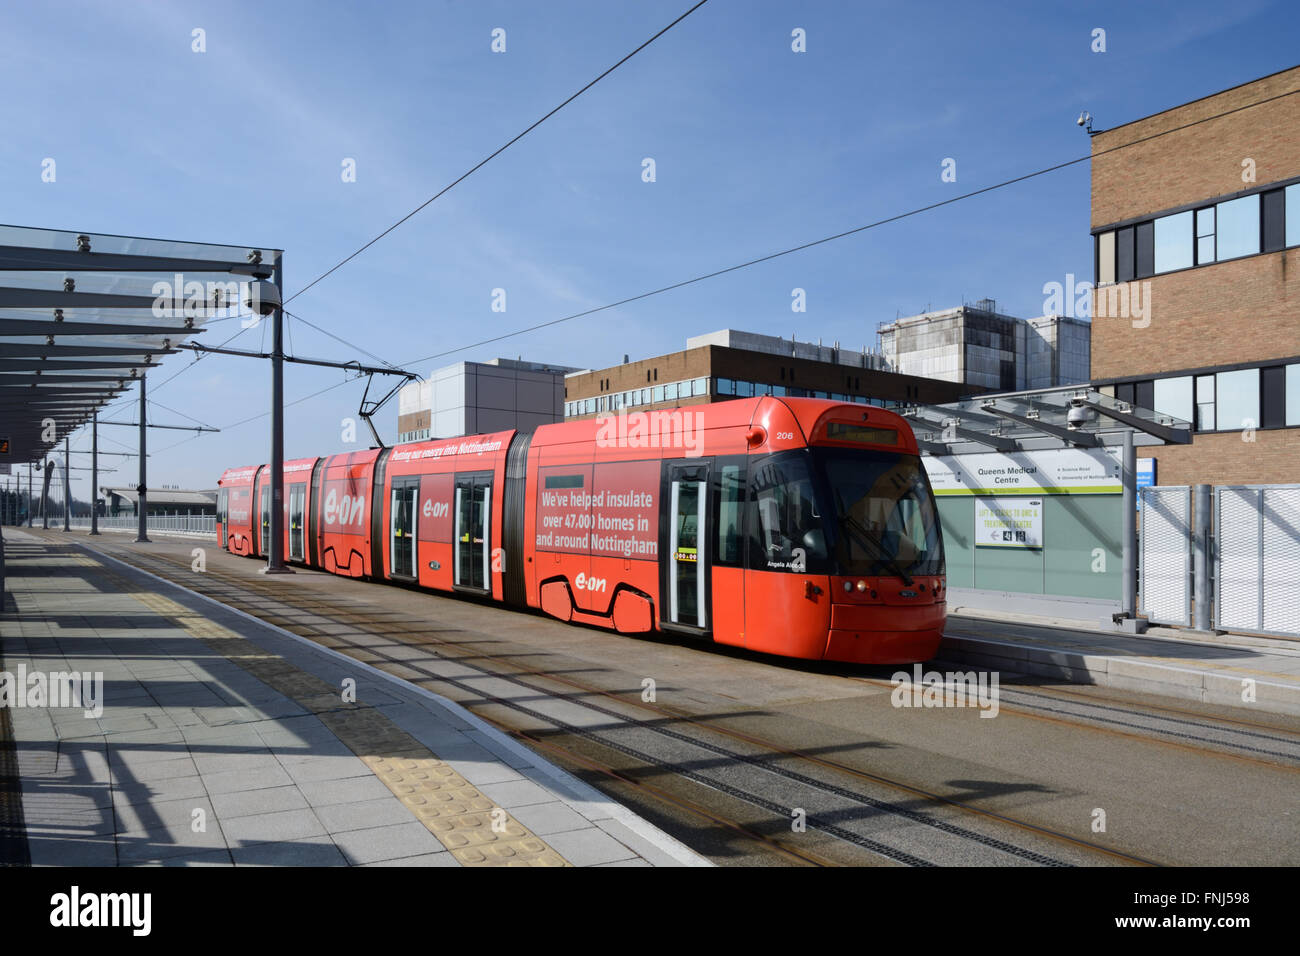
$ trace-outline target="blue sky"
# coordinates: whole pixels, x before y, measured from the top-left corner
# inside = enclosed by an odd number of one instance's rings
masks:
[[[922,4],[713,0],[474,176],[289,306],[308,320],[398,364],[655,288],[1086,154],[1089,140],[1074,120],[1086,108],[1102,129],[1295,65],[1300,9],[1287,2]],[[441,188],[684,11],[691,2],[450,2],[422,3],[49,3],[6,8],[0,46],[4,96],[0,148],[7,224],[285,248],[285,288],[289,296]],[[593,368],[683,348],[686,337],[726,327],[874,348],[878,322],[988,296],[1015,315],[1041,314],[1044,283],[1091,275],[1088,163],[617,310],[420,365],[507,355]],[[270,366],[249,359],[209,357],[149,397],[214,426],[225,426],[267,410]],[[269,418],[199,438],[154,431],[150,483],[210,488],[223,468],[269,458]],[[355,414],[363,383],[348,384],[287,410],[286,457],[342,451],[339,420]],[[311,357],[361,358],[353,351],[291,320],[292,349]],[[286,366],[286,396],[292,400],[341,381],[341,372]],[[105,448],[135,445],[129,430],[104,428]],[[395,438],[395,401],[378,416],[386,440]],[[43,158],[57,159],[57,182],[41,182]],[[806,289],[807,312],[791,312],[792,288]],[[507,312],[490,310],[493,288],[507,290]],[[506,30],[506,53],[490,51],[492,29]],[[956,159],[957,182],[940,181],[943,159]],[[807,52],[791,51],[792,29],[805,29]],[[186,419],[154,407],[152,421],[182,424]],[[656,182],[642,182],[643,158],[656,160]],[[226,322],[202,337],[213,345],[230,335]],[[1106,53],[1091,52],[1096,27],[1106,30]],[[206,31],[206,53],[192,52],[193,29]],[[342,182],[342,162],[356,160],[356,182]],[[190,360],[169,356],[159,381]],[[257,349],[260,329],[231,343]],[[132,480],[130,465],[103,483]],[[131,418],[129,402],[105,417]]]

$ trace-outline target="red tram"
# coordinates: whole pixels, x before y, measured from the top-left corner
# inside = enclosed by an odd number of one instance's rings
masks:
[[[670,632],[790,657],[879,664],[923,662],[937,651],[946,616],[944,555],[934,499],[906,420],[882,408],[813,399],[766,397],[660,411],[633,411],[540,427],[531,435],[508,431],[285,462],[280,528],[287,560],[344,576],[399,581],[441,591],[466,593],[623,633]],[[266,556],[273,531],[269,465],[229,469],[220,480],[217,530],[223,548],[239,555]]]

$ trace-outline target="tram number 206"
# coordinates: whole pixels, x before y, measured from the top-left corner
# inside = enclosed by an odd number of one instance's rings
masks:
[[[779,431],[775,433],[775,440],[793,440],[794,436],[792,432],[782,432]]]

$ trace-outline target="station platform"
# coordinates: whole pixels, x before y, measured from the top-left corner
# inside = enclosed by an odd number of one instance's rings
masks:
[[[51,866],[285,866],[598,866],[709,865],[708,860],[448,699],[89,550],[4,528],[5,591],[0,623],[0,749],[0,864]],[[50,687],[80,691],[56,708]],[[78,676],[74,686],[56,675]]]
[[[1090,628],[1074,620],[962,608],[950,613],[939,655],[942,660],[1074,683],[1159,694],[1214,705],[1255,709],[1265,712],[1300,715],[1300,641],[1226,633],[1208,633],[1168,627],[1152,627],[1143,635],[1120,633],[1100,626]]]

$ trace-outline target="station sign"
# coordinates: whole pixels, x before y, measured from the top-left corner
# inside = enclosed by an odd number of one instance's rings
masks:
[[[986,453],[956,456],[923,456],[922,461],[936,496],[971,495],[992,496],[1011,495],[1026,496],[1067,494],[1074,495],[1122,495],[1120,448],[1098,449],[1062,449],[1008,453]]]
[[[1157,464],[1155,458],[1138,458],[1136,462],[1136,509],[1140,511],[1142,506],[1142,499],[1141,492],[1143,488],[1156,485]]]
[[[999,498],[995,500],[976,499],[974,512],[975,530],[974,540],[977,547],[992,547],[1034,549],[1043,547],[1043,498]]]

